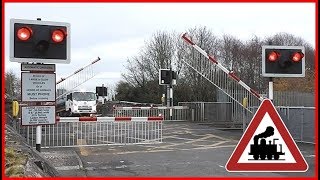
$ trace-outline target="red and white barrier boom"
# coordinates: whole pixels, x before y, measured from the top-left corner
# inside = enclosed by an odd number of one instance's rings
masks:
[[[161,116],[155,116],[153,117],[56,117],[56,121],[61,122],[84,122],[82,121],[89,122],[119,122],[123,121],[128,122],[130,121],[135,122],[139,122],[158,121],[162,121],[165,119]]]
[[[58,81],[56,83],[57,85],[62,82],[78,73],[87,68],[93,64],[94,64],[102,59],[99,58],[98,56],[98,58],[89,64],[84,67],[81,68],[77,70],[72,74],[66,77],[67,78],[62,78]]]
[[[194,43],[187,37],[186,36],[187,33],[184,33],[182,36],[182,37],[185,41],[186,42],[203,55],[208,59],[215,63],[217,67],[218,67],[224,72],[229,75],[232,79],[236,81],[243,87],[248,91],[251,93],[261,101],[264,99],[264,98],[259,95],[259,93],[258,93],[252,89],[237,77],[233,71],[230,71],[221,64],[212,56],[207,53],[202,49]]]
[[[61,78],[60,80],[56,82],[56,85],[57,89],[65,89],[68,91],[61,93],[63,94],[58,94],[56,95],[56,99],[58,99],[63,96],[67,94],[75,88],[79,86],[85,82],[92,78],[98,73],[93,66],[94,65],[101,60],[99,57],[97,59],[93,61],[89,64],[77,70],[73,73],[65,78]]]

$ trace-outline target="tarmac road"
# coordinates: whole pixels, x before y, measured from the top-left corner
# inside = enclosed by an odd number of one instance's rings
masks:
[[[57,169],[62,176],[100,177],[115,176],[173,176],[191,176],[214,177],[231,176],[235,177],[264,176],[270,177],[287,176],[314,176],[315,172],[315,158],[314,145],[298,143],[299,148],[309,165],[308,171],[301,173],[237,173],[230,173],[226,171],[224,166],[231,155],[242,134],[240,130],[232,130],[225,131],[216,129],[207,125],[201,125],[192,123],[180,122],[166,122],[163,126],[163,143],[140,145],[125,145],[121,146],[117,145],[94,146],[88,147],[54,148],[42,149],[42,153]],[[77,144],[85,144],[82,139],[78,139]]]

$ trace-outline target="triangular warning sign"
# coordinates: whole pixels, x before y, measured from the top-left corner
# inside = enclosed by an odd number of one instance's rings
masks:
[[[232,154],[225,167],[227,171],[232,172],[274,172],[304,172],[308,170],[308,165],[305,160],[277,111],[274,106],[271,100],[265,99],[261,104]]]

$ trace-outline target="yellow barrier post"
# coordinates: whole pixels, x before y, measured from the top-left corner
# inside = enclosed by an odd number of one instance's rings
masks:
[[[243,98],[243,103],[242,103],[245,108],[249,107],[248,106],[248,98],[246,97]]]
[[[12,114],[13,118],[17,118],[19,111],[19,105],[18,101],[13,101],[12,104]]]
[[[17,119],[19,112],[19,105],[18,101],[14,101],[16,100],[12,101],[12,113],[13,119],[12,126],[16,129],[17,129],[17,125],[18,121],[17,123],[18,117]]]
[[[244,116],[243,119],[243,134],[245,132],[246,126],[246,119],[247,115],[246,117],[247,113],[245,110],[243,116]],[[245,97],[244,96],[242,104],[244,108],[247,108],[248,106],[248,99],[249,98]]]
[[[161,96],[161,101],[162,105],[165,105],[165,95],[163,94],[162,98]]]

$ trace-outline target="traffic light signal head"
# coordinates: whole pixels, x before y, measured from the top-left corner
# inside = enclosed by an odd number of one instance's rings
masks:
[[[177,76],[176,72],[169,69],[159,69],[159,85],[176,85],[176,82]]]
[[[99,96],[107,96],[107,87],[103,87],[105,86],[101,87],[96,87],[96,94]]]
[[[10,61],[15,62],[26,62],[49,63],[70,63],[70,23],[33,20],[11,19],[10,22],[10,44]]]
[[[170,69],[160,69],[159,72],[159,85],[169,85],[171,80],[170,73],[171,73]]]
[[[305,50],[303,46],[262,46],[262,76],[267,77],[304,77],[305,75],[305,57],[304,59]]]

